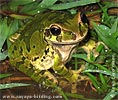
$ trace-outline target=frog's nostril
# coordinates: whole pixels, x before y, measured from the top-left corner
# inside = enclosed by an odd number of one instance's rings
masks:
[[[45,32],[44,33],[46,37],[49,37],[50,35],[50,30],[49,29],[45,29]]]

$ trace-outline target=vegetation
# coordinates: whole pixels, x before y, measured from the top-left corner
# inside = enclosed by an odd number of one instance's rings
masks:
[[[6,2],[2,0],[1,1],[0,7],[1,5],[0,14],[0,61],[4,61],[8,55],[7,53],[7,49],[10,45],[8,38],[13,34],[20,28],[25,25],[27,21],[31,20],[35,14],[40,13],[45,11],[56,10],[64,10],[68,11],[72,13],[76,13],[79,6],[83,6],[91,4],[98,4],[96,5],[100,8],[92,12],[86,11],[86,14],[94,14],[101,13],[101,18],[99,23],[98,25],[95,21],[91,21],[93,28],[89,30],[91,31],[89,32],[90,36],[89,39],[84,46],[78,48],[78,52],[77,53],[73,55],[74,61],[75,59],[74,65],[75,63],[75,69],[78,69],[78,65],[84,65],[85,69],[82,73],[88,76],[91,80],[93,85],[99,94],[100,93],[106,93],[106,95],[103,100],[110,100],[118,97],[118,20],[117,15],[109,15],[108,13],[108,9],[116,7],[118,7],[118,2],[114,3],[115,2],[109,2],[103,1],[105,2],[100,2],[100,0],[50,0],[50,3],[49,0],[13,0]],[[84,97],[80,95],[65,93],[62,90],[62,89],[54,85],[54,86],[57,90],[65,99],[66,100],[68,100],[67,96],[76,98],[80,98],[84,100]],[[7,85],[7,89],[8,88],[19,86],[26,86],[30,84],[24,84],[18,83],[20,84],[14,83],[10,83],[10,85]],[[0,74],[0,78],[3,78],[11,76],[11,74]],[[0,89],[6,89],[6,84],[0,84]],[[7,48],[3,48],[5,43],[7,43]],[[82,50],[84,49],[85,51]]]

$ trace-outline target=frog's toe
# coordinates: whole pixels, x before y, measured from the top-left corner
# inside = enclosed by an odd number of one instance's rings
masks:
[[[58,82],[56,78],[54,77],[48,77],[48,80],[56,84],[58,84]]]
[[[78,78],[77,82],[84,81],[90,81],[90,78],[86,76],[79,75]]]
[[[46,78],[47,79],[52,82],[56,84],[58,84],[58,82],[55,76],[51,74],[51,73],[47,71],[48,72],[44,72],[46,73],[44,74]]]

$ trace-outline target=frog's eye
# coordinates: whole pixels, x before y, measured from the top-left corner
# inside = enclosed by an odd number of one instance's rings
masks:
[[[50,32],[54,35],[56,35],[54,36],[60,35],[61,31],[61,28],[60,27],[56,25],[52,25],[50,28]]]
[[[88,21],[86,15],[83,13],[80,14],[81,20],[83,23],[88,23]]]

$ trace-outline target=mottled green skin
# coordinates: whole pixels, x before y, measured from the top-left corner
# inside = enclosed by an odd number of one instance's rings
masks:
[[[72,15],[68,13],[64,12],[48,12],[46,13],[37,15],[32,22],[28,23],[24,29],[21,33],[22,33],[18,39],[13,43],[12,44],[8,51],[9,51],[9,56],[11,64],[12,65],[16,67],[16,68],[32,78],[33,79],[38,82],[42,82],[46,83],[48,79],[53,81],[53,82],[57,83],[57,80],[52,73],[50,73],[49,69],[53,69],[55,73],[62,76],[71,82],[76,82],[78,78],[79,74],[77,73],[75,73],[71,70],[67,69],[64,65],[68,60],[71,56],[76,45],[86,36],[87,32],[87,23],[82,23],[81,19],[80,18],[80,14],[76,15]],[[50,34],[48,37],[45,33],[44,35],[45,31],[46,33],[45,29],[50,29],[51,24],[55,25],[59,25],[60,28],[61,26],[61,32],[59,36],[53,36],[50,31],[49,35]],[[64,49],[64,48],[68,48],[69,49]],[[80,29],[81,27],[81,31]]]

